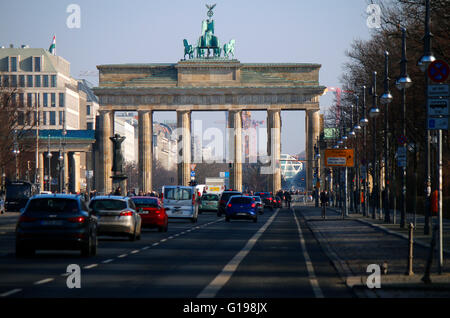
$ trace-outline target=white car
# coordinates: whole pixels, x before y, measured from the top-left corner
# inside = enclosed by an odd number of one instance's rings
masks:
[[[193,222],[197,222],[199,206],[198,199],[198,194],[195,187],[185,186],[162,186],[163,200],[163,205],[169,218],[182,218],[189,219]]]

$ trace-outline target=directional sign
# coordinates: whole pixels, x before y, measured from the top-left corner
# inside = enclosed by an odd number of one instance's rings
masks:
[[[440,118],[429,117],[427,121],[427,126],[428,130],[448,130],[448,117],[444,117]]]
[[[436,85],[428,85],[428,97],[447,97],[450,95],[449,86],[448,84],[438,84]]]
[[[404,147],[398,147],[397,152],[397,159],[398,165],[399,167],[403,167],[406,166],[407,155],[406,148]]]
[[[430,64],[428,68],[428,75],[431,80],[435,82],[444,82],[448,77],[450,73],[450,68],[448,64],[444,61],[442,60],[436,60]]]
[[[448,99],[429,98],[428,101],[428,115],[431,116],[448,116],[449,114],[449,106]]]
[[[403,135],[402,135],[398,137],[398,141],[400,145],[405,145],[403,144],[407,143],[407,137]]]
[[[353,167],[354,165],[354,149],[326,149],[325,152],[325,165],[328,167]]]

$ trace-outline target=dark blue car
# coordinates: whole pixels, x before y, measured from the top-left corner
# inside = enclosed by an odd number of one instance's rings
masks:
[[[249,219],[254,221],[252,222],[257,222],[257,214],[258,208],[255,202],[251,197],[245,196],[231,196],[226,206],[225,213],[225,218],[228,223],[232,219]]]

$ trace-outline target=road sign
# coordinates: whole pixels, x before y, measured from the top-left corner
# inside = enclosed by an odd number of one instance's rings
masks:
[[[406,147],[398,147],[397,152],[397,162],[399,167],[404,167],[406,166],[407,156]]]
[[[196,166],[196,164],[192,164],[190,165],[191,169],[191,170],[195,170]]]
[[[400,145],[403,145],[407,143],[407,137],[405,135],[401,135],[398,137],[398,141]]]
[[[325,152],[325,165],[328,167],[353,167],[354,165],[354,149],[326,149]]]
[[[449,86],[448,84],[438,84],[436,85],[428,85],[428,97],[447,97],[450,95]]]
[[[450,68],[448,64],[445,61],[441,60],[436,60],[430,64],[428,68],[428,75],[431,80],[435,82],[444,82],[448,77],[450,72]]]
[[[449,114],[449,106],[448,99],[429,98],[427,102],[428,106],[428,115],[431,116],[448,116]]]
[[[195,177],[195,171],[191,171],[190,174],[191,177]]]
[[[433,117],[429,117],[427,121],[427,129],[430,130],[448,130],[448,117],[437,118]]]

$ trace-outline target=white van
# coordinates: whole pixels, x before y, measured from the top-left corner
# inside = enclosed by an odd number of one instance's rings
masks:
[[[198,214],[198,194],[195,187],[185,186],[163,186],[162,189],[163,197],[163,201],[164,207],[169,218],[189,218],[193,222],[197,222]]]

